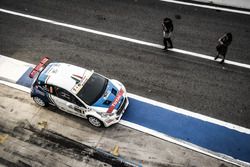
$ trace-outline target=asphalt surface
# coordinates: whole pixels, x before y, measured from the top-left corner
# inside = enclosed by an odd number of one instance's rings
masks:
[[[41,56],[48,55],[52,60],[66,62],[94,70],[111,78],[117,79],[124,83],[129,92],[209,116],[245,127],[250,128],[250,70],[225,64],[221,65],[216,62],[206,60],[172,52],[163,52],[159,49],[83,32],[11,15],[0,13],[0,54],[35,64],[39,61]],[[143,0],[125,1],[121,0],[99,1],[94,0],[78,1],[59,0],[51,1],[47,0],[41,1],[22,0],[18,1],[10,0],[0,0],[0,8],[6,9],[67,23],[106,32],[154,43],[162,44],[161,20],[166,16],[173,18],[174,24],[174,32],[173,41],[176,48],[209,55],[214,55],[218,37],[227,32],[233,32],[233,41],[228,51],[227,59],[234,61],[250,64],[250,49],[249,45],[250,39],[250,16],[232,13],[174,4],[153,0]]]

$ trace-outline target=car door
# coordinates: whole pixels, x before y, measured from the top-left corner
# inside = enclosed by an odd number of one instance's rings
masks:
[[[51,98],[55,104],[58,108],[64,111],[78,116],[81,117],[86,118],[85,113],[87,109],[84,104],[79,101],[75,96],[66,90],[55,86],[50,85],[49,88],[50,86],[49,90],[51,94]]]

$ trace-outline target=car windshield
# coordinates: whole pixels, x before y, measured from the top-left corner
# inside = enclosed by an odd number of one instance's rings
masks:
[[[87,104],[90,105],[94,104],[103,94],[107,86],[108,80],[100,75],[96,73],[93,73],[92,75],[81,89],[78,93],[77,96]]]

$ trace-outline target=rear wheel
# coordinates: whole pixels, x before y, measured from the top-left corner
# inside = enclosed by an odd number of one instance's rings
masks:
[[[43,107],[47,106],[47,104],[44,100],[39,97],[35,96],[34,98],[33,96],[33,99],[38,105]]]
[[[103,123],[98,119],[92,116],[90,116],[89,115],[88,120],[90,123],[92,125],[96,127],[102,127]]]

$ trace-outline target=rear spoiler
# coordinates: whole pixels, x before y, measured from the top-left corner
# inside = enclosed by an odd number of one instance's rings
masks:
[[[34,68],[33,69],[29,75],[30,78],[32,78],[37,74],[35,73],[40,72],[41,68],[44,68],[46,63],[48,62],[49,58],[47,57],[43,57],[40,61],[40,63]]]

